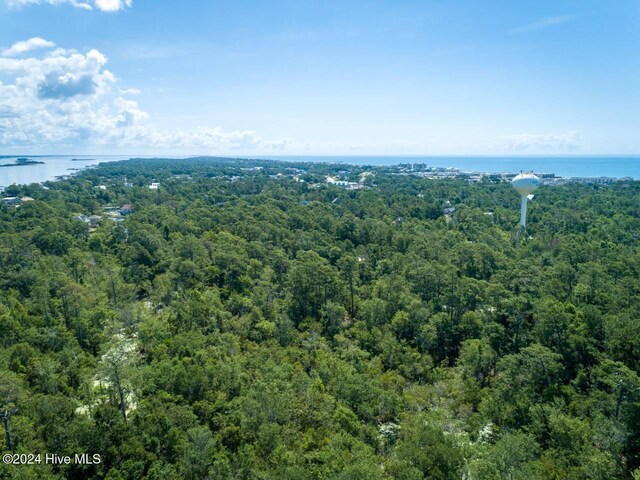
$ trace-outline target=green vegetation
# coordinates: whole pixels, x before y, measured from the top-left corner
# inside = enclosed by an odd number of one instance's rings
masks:
[[[0,167],[6,167],[25,166],[39,164],[44,164],[45,162],[33,160],[28,158],[24,158],[22,157],[17,159],[14,163],[0,164]]]
[[[188,161],[138,160],[104,165],[67,181],[7,189],[7,195],[27,195],[36,199],[17,208],[0,205],[0,410],[7,435],[0,452],[102,455],[100,465],[0,465],[1,478],[216,479],[604,479],[639,477],[640,450],[640,182],[623,182],[604,188],[577,186],[541,188],[529,208],[528,239],[518,233],[519,197],[507,184],[428,180],[392,174],[392,169],[196,158]],[[103,207],[132,204],[135,210],[119,223],[104,217],[95,228],[73,218],[76,214],[103,215]],[[352,182],[365,170],[375,172],[362,181],[368,188],[348,191],[316,182],[339,170]],[[456,207],[450,218],[441,214],[445,205]]]

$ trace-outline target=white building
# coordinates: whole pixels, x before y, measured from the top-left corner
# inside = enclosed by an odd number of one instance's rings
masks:
[[[329,184],[350,190],[357,189],[361,188],[361,184],[357,182],[352,182],[336,179],[338,178],[327,176],[325,181]]]

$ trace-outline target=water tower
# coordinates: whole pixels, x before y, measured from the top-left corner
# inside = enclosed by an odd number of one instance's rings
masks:
[[[533,193],[539,187],[540,181],[538,177],[531,173],[522,173],[513,178],[511,183],[514,188],[522,197],[521,204],[521,215],[520,224],[523,229],[526,225],[526,219],[527,201],[533,197]]]

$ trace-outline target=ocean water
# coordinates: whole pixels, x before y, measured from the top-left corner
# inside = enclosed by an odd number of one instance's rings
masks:
[[[302,162],[324,162],[363,165],[392,165],[402,163],[422,163],[436,167],[453,167],[465,170],[500,173],[505,172],[534,171],[538,173],[553,173],[559,176],[597,177],[601,176],[621,178],[625,176],[640,180],[640,155],[636,156],[502,156],[498,157],[480,156],[297,156],[256,156],[251,158],[269,159]],[[71,175],[84,168],[108,161],[119,161],[129,159],[129,155],[67,155],[45,156],[22,155],[20,156],[43,162],[43,164],[9,167],[0,167],[0,188],[13,184],[28,184],[55,180],[61,176]],[[14,163],[18,156],[0,156],[0,164]]]
[[[44,162],[43,164],[27,165],[22,166],[0,167],[0,187],[5,187],[14,184],[26,184],[37,183],[56,180],[57,177],[70,175],[89,166],[96,165],[102,162],[123,160],[129,158],[129,156],[113,156],[109,155],[95,156],[96,155],[52,156],[22,155],[13,157],[9,156],[0,156],[0,164],[10,164],[14,163],[16,159],[22,157],[37,161]],[[79,161],[72,160],[77,158]]]

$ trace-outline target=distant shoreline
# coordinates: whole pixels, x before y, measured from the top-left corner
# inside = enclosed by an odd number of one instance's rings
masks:
[[[205,157],[238,158],[261,160],[277,160],[289,163],[293,162],[314,163],[341,163],[355,165],[387,166],[412,163],[424,163],[433,168],[449,168],[467,172],[503,173],[507,172],[532,171],[543,173],[551,173],[561,177],[598,177],[623,178],[630,177],[640,181],[640,156],[576,156],[572,155],[558,156],[423,156],[396,155],[375,156],[357,155],[345,156],[277,155],[216,155],[162,156],[170,159],[201,158]],[[130,159],[161,158],[160,156],[76,155],[54,155],[50,156],[38,155],[24,155],[19,158],[29,158],[47,165],[33,166],[29,168],[7,168],[21,166],[14,163],[0,169],[0,185],[39,183],[58,180],[62,176],[76,175],[87,167],[106,162],[126,161]],[[12,161],[19,156],[0,156],[0,160]],[[67,169],[81,167],[77,172]]]

